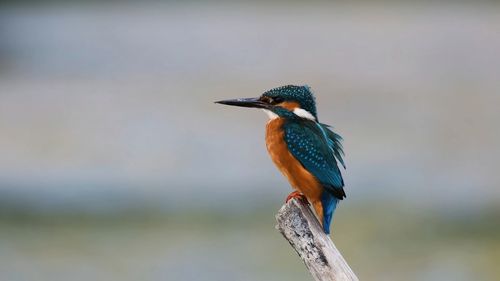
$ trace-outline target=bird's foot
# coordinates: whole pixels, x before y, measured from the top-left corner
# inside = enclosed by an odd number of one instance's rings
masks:
[[[307,199],[304,194],[301,193],[297,191],[295,191],[291,193],[287,196],[285,203],[288,203],[291,199],[296,198],[301,201],[307,205],[309,205],[309,203]]]

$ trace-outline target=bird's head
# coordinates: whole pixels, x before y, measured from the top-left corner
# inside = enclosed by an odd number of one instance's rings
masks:
[[[219,101],[215,103],[234,106],[256,108],[262,108],[269,116],[272,119],[279,117],[296,116],[312,120],[317,121],[317,114],[314,96],[308,86],[300,86],[288,85],[286,86],[278,87],[265,92],[259,97],[255,98],[244,98]]]

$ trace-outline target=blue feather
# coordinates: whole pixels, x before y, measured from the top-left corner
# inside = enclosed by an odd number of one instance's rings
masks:
[[[334,212],[338,203],[339,199],[336,198],[329,192],[326,191],[322,193],[321,200],[322,205],[324,214],[323,219],[323,223],[324,232],[327,234],[331,233],[330,232],[330,227],[333,217]]]
[[[346,170],[346,166],[343,159],[344,154],[343,147],[341,141],[343,140],[341,136],[330,130],[331,126],[321,123],[319,124],[326,133],[328,137],[329,143],[333,151],[336,158],[341,164],[344,168]]]
[[[288,119],[284,125],[285,137],[285,141],[291,153],[306,169],[314,175],[323,186],[327,190],[334,194],[337,198],[341,199],[345,197],[345,193],[343,189],[344,183],[341,173],[337,165],[336,153],[332,146],[335,142],[329,136],[328,132],[320,125],[314,121],[302,119]]]
[[[321,195],[321,203],[323,210],[323,225],[325,233],[329,234],[331,223],[338,201],[345,198],[344,183],[337,161],[345,167],[342,157],[343,151],[340,143],[341,137],[330,130],[324,125],[311,120],[292,118],[288,118],[284,125],[285,139],[289,150],[296,159],[317,179],[324,189]]]

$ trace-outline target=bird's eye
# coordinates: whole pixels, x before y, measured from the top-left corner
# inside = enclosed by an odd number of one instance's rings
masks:
[[[272,101],[273,104],[278,104],[283,102],[284,100],[283,98],[279,97],[275,97]]]

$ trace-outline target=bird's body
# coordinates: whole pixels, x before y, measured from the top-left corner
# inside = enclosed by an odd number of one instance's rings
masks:
[[[341,143],[341,137],[330,130],[328,126],[318,122],[314,98],[307,86],[285,86],[265,92],[259,99],[252,99],[225,101],[219,102],[224,104],[262,108],[267,112],[270,118],[266,127],[266,146],[271,158],[277,167],[288,180],[296,192],[306,197],[313,207],[326,233],[330,233],[330,225],[337,203],[345,197],[343,178],[337,165],[338,161],[345,167],[342,157],[343,153]]]
[[[311,172],[308,171],[295,157],[288,148],[285,138],[285,131],[284,126],[287,121],[283,118],[277,118],[269,121],[266,127],[266,146],[269,154],[274,163],[277,167],[288,180],[292,187],[297,191],[304,195],[313,206],[317,214],[319,220],[323,223],[323,208],[321,204],[321,196],[323,189],[321,185]]]

